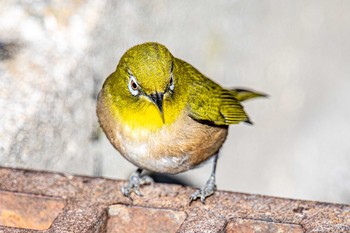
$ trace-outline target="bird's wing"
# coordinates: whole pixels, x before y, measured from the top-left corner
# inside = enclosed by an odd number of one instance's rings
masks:
[[[242,121],[250,123],[249,118],[245,112],[243,107],[230,90],[223,89],[222,87],[195,70],[196,71],[191,71],[190,78],[191,76],[191,83],[189,100],[188,104],[190,117],[200,122],[217,125],[224,125],[237,124]]]
[[[258,97],[268,97],[268,95],[254,91],[253,91],[246,89],[238,88],[234,88],[236,89],[230,89],[231,94],[240,102],[250,99]]]

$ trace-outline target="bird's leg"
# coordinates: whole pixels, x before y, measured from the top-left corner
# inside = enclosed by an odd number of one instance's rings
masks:
[[[149,184],[153,182],[152,178],[149,176],[141,176],[142,170],[141,168],[138,168],[136,171],[131,174],[128,184],[126,186],[122,186],[121,190],[124,196],[129,197],[132,191],[133,192],[138,196],[142,196],[139,189],[140,189],[140,186],[147,184]]]
[[[213,165],[213,169],[210,177],[206,183],[205,186],[200,189],[196,190],[190,197],[190,203],[198,198],[200,198],[201,201],[204,205],[205,203],[205,198],[211,195],[215,192],[216,188],[215,180],[216,168],[218,157],[218,153],[216,153],[214,158]]]

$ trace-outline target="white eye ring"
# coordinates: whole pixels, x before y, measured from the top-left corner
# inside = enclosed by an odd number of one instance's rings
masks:
[[[174,78],[172,73],[171,72],[170,83],[169,89],[172,91],[174,90]]]
[[[128,88],[130,92],[133,96],[137,96],[138,95],[140,91],[139,90],[139,86],[137,82],[135,77],[132,75],[130,75],[130,79],[129,81]]]

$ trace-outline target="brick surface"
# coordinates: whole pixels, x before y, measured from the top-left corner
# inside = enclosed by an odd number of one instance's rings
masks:
[[[185,212],[181,211],[177,211],[169,209],[165,209],[149,208],[128,206],[122,205],[114,205],[109,207],[108,211],[109,217],[107,227],[107,232],[114,233],[126,233],[130,232],[139,233],[153,233],[176,232],[180,226],[184,221],[186,217]]]
[[[194,191],[192,188],[175,185],[158,184],[142,187],[143,197],[131,195],[132,199],[124,197],[119,190],[125,182],[115,180],[42,172],[4,168],[0,168],[0,213],[9,209],[13,211],[14,216],[21,216],[25,214],[32,216],[30,224],[22,221],[12,221],[13,225],[5,224],[10,220],[3,216],[0,223],[0,232],[249,232],[290,232],[294,233],[305,232],[350,232],[350,205],[345,205],[286,199],[257,195],[218,191],[207,199],[205,205],[199,202],[193,202],[190,206],[188,197]],[[50,211],[50,215],[42,222],[36,209],[41,209],[43,217]]]
[[[247,219],[235,219],[237,220],[230,221],[226,227],[224,232],[231,233],[239,233],[243,232],[248,233],[267,233],[271,232],[288,233],[300,233],[304,232],[302,226],[294,224],[290,224],[284,223],[283,224],[274,222],[269,222],[257,220]]]
[[[48,229],[51,225],[53,221],[58,215],[62,210],[65,205],[64,199],[59,198],[45,197],[41,196],[24,194],[11,192],[6,192],[0,191],[0,225],[12,227],[31,228],[31,229],[40,230]]]

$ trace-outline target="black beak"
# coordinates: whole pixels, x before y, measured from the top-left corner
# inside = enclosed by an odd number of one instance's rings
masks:
[[[164,93],[160,93],[156,92],[157,93],[152,93],[150,96],[151,99],[155,104],[158,108],[160,112],[163,122],[164,122],[163,105],[163,101]]]

